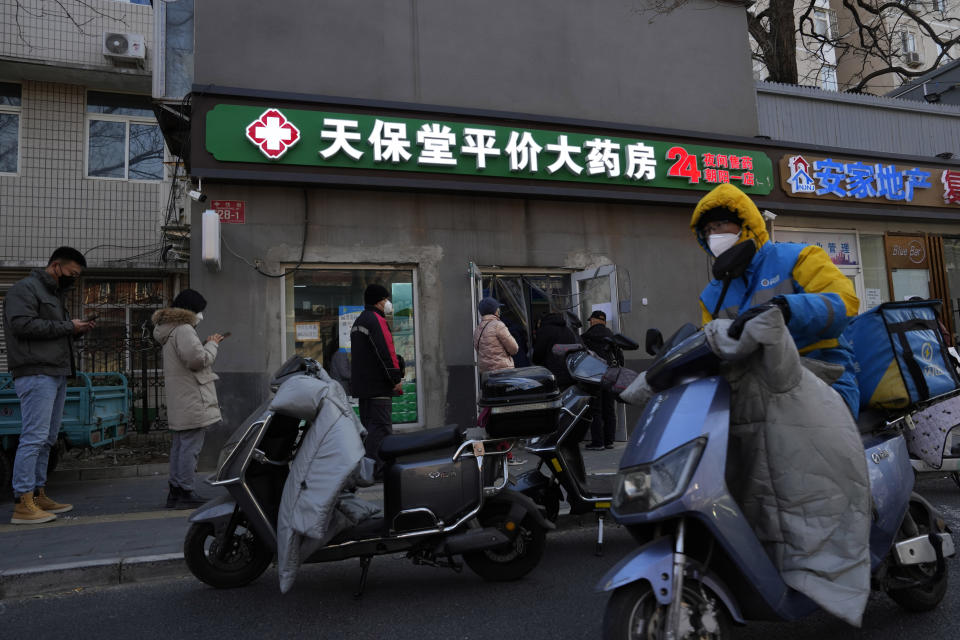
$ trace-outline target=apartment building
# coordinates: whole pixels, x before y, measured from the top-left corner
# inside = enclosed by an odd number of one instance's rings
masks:
[[[879,19],[863,12],[856,16],[838,0],[804,0],[795,4],[794,11],[799,33],[796,40],[798,84],[833,91],[855,91],[884,96],[913,78],[899,73],[888,73],[869,78],[871,74],[886,68],[899,67],[911,72],[920,72],[948,63],[960,55],[960,47],[953,46],[937,64],[942,49],[925,29],[932,29],[943,41],[960,35],[960,2],[956,0],[904,0],[902,8],[887,7]],[[754,61],[755,77],[759,80],[767,79],[767,70],[761,62]],[[756,15],[770,3],[765,0],[747,9]],[[875,39],[875,44],[868,49],[862,39]],[[758,52],[757,42],[751,38],[751,47]],[[871,35],[859,27],[874,29]],[[915,14],[916,18],[910,16],[905,9]]]
[[[85,254],[89,267],[68,301],[75,316],[99,314],[98,329],[81,342],[79,367],[87,371],[118,371],[127,374],[134,392],[135,417],[144,425],[154,420],[162,397],[162,378],[158,375],[155,349],[143,335],[143,325],[155,309],[163,305],[186,278],[186,262],[173,261],[161,228],[178,215],[171,202],[171,160],[154,113],[151,97],[151,57],[153,53],[153,9],[147,0],[65,0],[56,3],[39,0],[17,0],[0,4],[0,308],[5,291],[32,268],[45,266],[50,253],[58,246],[71,245]],[[6,371],[4,340],[0,332],[0,371]]]

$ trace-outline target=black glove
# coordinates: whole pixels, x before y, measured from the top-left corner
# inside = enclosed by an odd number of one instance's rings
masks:
[[[601,386],[603,389],[611,392],[618,396],[622,392],[637,378],[639,374],[627,368],[619,367],[609,367],[603,376],[601,382]]]
[[[775,308],[779,309],[784,319],[785,324],[789,322],[790,316],[790,308],[788,303],[783,296],[777,296],[768,302],[755,306],[740,314],[736,318],[729,327],[727,332],[729,337],[739,339],[747,322],[770,309]]]

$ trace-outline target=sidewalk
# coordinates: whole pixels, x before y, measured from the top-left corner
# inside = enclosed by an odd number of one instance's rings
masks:
[[[9,521],[14,505],[9,501],[0,506],[0,599],[139,581],[188,574],[183,561],[182,548],[190,511],[166,510],[167,479],[166,464],[155,464],[133,467],[55,472],[48,482],[48,491],[59,501],[74,504],[73,511],[59,515],[55,522],[37,525],[10,525]],[[590,472],[616,472],[625,443],[617,443],[615,450],[584,451],[586,466]],[[510,467],[511,477],[536,467],[538,459],[524,450],[518,455],[526,460],[525,464]],[[360,490],[360,496],[382,506],[382,484]],[[203,485],[197,490],[212,498],[223,490]],[[561,515],[559,526],[574,526],[576,522]],[[211,472],[199,472],[197,477],[204,478]]]

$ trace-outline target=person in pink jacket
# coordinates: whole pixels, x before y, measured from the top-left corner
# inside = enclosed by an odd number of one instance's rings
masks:
[[[482,319],[474,332],[473,339],[478,358],[478,368],[480,373],[515,367],[512,356],[518,352],[518,345],[506,326],[500,319],[500,304],[495,298],[487,297],[480,301],[478,309]]]
[[[481,320],[473,335],[475,349],[477,353],[478,369],[480,373],[514,368],[514,362],[512,356],[518,352],[519,348],[517,343],[506,326],[500,319],[500,303],[495,298],[487,297],[480,301],[478,308]],[[524,464],[525,460],[515,456],[510,452],[508,456],[508,462],[512,465]],[[479,416],[478,423],[483,427],[490,409],[484,409]]]

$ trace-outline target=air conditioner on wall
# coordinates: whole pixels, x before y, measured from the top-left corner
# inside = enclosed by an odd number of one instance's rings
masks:
[[[144,60],[146,49],[143,34],[106,32],[103,35],[103,44],[102,51],[103,55],[109,57],[121,60]]]
[[[911,67],[917,67],[922,65],[922,59],[919,52],[914,51],[910,51],[905,53],[904,58],[907,65]]]

